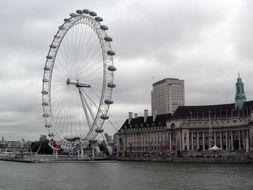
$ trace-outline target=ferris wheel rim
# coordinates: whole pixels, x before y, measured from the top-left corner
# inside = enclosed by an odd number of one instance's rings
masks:
[[[113,101],[111,100],[112,96],[112,92],[115,85],[113,82],[114,78],[114,74],[113,74],[116,69],[113,64],[113,55],[116,55],[111,49],[110,43],[111,39],[107,34],[105,30],[109,29],[104,25],[100,24],[101,19],[95,19],[100,17],[95,17],[91,15],[81,13],[79,14],[72,14],[70,18],[64,19],[64,23],[60,27],[53,39],[48,52],[43,74],[42,93],[42,99],[43,115],[45,122],[45,126],[50,134],[53,123],[49,123],[51,119],[53,122],[53,117],[51,101],[52,80],[55,63],[59,49],[65,37],[69,30],[73,27],[80,21],[85,19],[90,22],[91,25],[99,40],[100,45],[102,50],[103,62],[103,77],[102,88],[99,106],[97,110],[96,116],[93,122],[92,126],[86,136],[78,141],[86,142],[91,135],[95,139],[98,134],[95,130],[95,127],[102,129],[104,121],[107,119],[110,105]],[[65,142],[69,141],[61,137],[58,141]],[[54,138],[56,134],[52,134],[50,138]],[[111,78],[107,80],[106,76]],[[48,110],[47,106],[51,108]],[[49,78],[46,77],[49,75]],[[59,134],[56,135],[59,136]]]

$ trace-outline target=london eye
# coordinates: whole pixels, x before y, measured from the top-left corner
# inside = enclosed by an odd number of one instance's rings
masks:
[[[103,126],[105,120],[109,119],[108,113],[110,105],[113,104],[112,95],[113,88],[115,88],[114,79],[114,73],[117,69],[113,64],[113,57],[115,54],[111,47],[112,38],[107,33],[108,27],[102,23],[103,19],[98,16],[96,12],[85,9],[83,10],[77,10],[76,13],[71,13],[69,17],[64,19],[63,24],[59,28],[54,37],[50,45],[44,68],[42,83],[42,98],[43,116],[50,140],[49,144],[53,150],[63,149],[68,150],[73,150],[79,145],[84,147],[96,142],[99,136],[103,136],[104,131]]]

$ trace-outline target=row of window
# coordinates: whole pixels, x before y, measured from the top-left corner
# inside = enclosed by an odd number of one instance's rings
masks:
[[[162,145],[158,146],[127,146],[126,149],[128,151],[150,151],[157,150],[162,151],[166,150],[167,147]]]
[[[247,118],[243,118],[237,119],[234,118],[233,120],[225,118],[219,118],[219,120],[214,121],[210,121],[210,124],[218,124],[231,123],[235,123],[244,121],[245,123],[247,120]],[[208,118],[204,118],[207,120],[205,121],[192,121],[188,124],[193,125],[199,125],[203,124],[208,125],[209,123]]]
[[[161,135],[153,135],[141,136],[138,138],[134,136],[132,138],[131,136],[126,139],[127,141],[127,145],[128,143],[139,144],[137,143],[143,144],[158,143],[164,142],[166,141],[166,137],[167,136],[163,135],[159,134]]]
[[[129,128],[123,130],[123,128],[121,132],[125,132],[123,131],[128,132],[133,132],[148,131],[156,131],[165,129],[165,126],[159,126],[153,127],[155,126],[151,127],[143,127],[142,124],[140,126],[144,128],[138,128],[140,127],[136,128],[138,127],[134,128]],[[126,128],[126,126],[123,127]],[[148,126],[150,125],[145,125]],[[131,125],[129,126],[131,127]]]

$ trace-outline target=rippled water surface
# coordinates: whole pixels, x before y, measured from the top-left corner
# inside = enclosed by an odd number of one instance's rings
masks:
[[[225,190],[238,189],[253,190],[253,165],[248,165],[212,164],[166,163],[144,162],[99,162],[77,163],[47,163],[33,164],[6,162],[0,161],[0,189],[9,190],[29,190],[34,189],[49,190],[106,190],[157,190],[161,189],[168,190],[181,189],[188,190],[192,189],[211,190],[220,189]]]

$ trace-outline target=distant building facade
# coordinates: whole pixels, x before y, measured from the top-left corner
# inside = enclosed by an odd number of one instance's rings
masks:
[[[119,131],[118,136],[117,148],[119,155],[130,156],[128,155],[143,156],[144,154],[151,153],[157,155],[164,152],[187,151],[205,151],[215,145],[227,151],[239,151],[248,152],[253,149],[253,101],[245,102],[243,110],[234,109],[234,104],[215,105],[207,106],[180,106],[174,114],[165,114],[159,115],[154,119],[151,115],[144,122],[144,117],[133,118],[132,120],[127,119]],[[210,127],[212,136],[210,141]]]
[[[45,135],[41,135],[39,139],[39,141],[46,141],[47,140],[47,136]]]
[[[185,102],[184,81],[182,80],[171,78],[168,78],[161,80],[153,84],[153,88],[151,92],[151,97],[152,115],[174,113],[178,106],[185,106]]]
[[[253,101],[246,101],[243,84],[240,77],[238,77],[239,84],[237,84],[236,97],[241,97],[239,101],[239,107],[237,103],[238,98],[235,99],[235,103],[215,105],[195,106],[178,106],[176,110],[173,114],[168,113],[149,116],[145,113],[143,117],[132,118],[130,114],[128,119],[124,123],[117,134],[117,152],[119,157],[140,157],[153,155],[154,156],[165,154],[171,154],[176,152],[185,153],[201,153],[208,152],[211,147],[216,146],[227,152],[237,152],[244,153],[253,152]]]
[[[30,148],[30,144],[29,142],[25,142],[24,140],[20,141],[0,141],[0,153],[3,152],[15,152],[28,151],[29,146]]]

